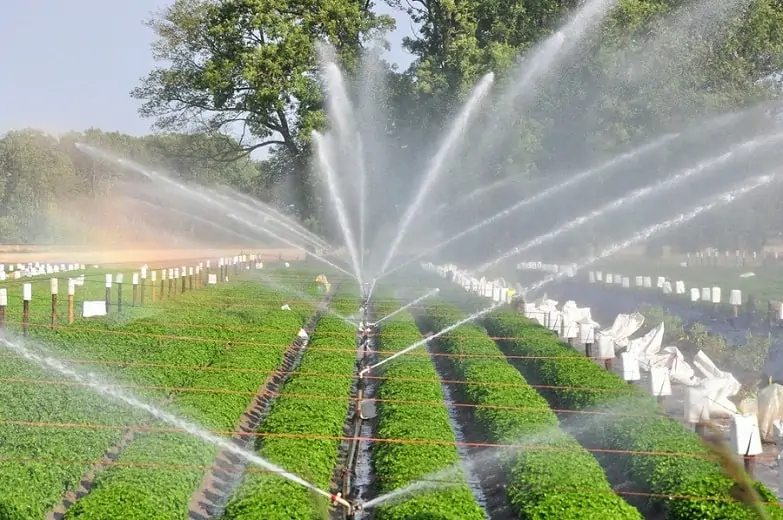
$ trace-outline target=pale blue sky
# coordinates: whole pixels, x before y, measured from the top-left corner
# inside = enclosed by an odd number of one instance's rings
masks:
[[[6,0],[3,4],[0,20],[0,135],[12,129],[32,127],[56,133],[95,127],[138,135],[148,133],[151,121],[140,119],[137,113],[139,103],[129,97],[129,93],[154,65],[149,46],[154,35],[142,22],[152,13],[171,3],[164,0]],[[401,37],[412,34],[408,20],[398,20],[398,30],[389,37],[394,49],[388,58],[404,67],[410,62],[410,56],[400,48]],[[388,13],[392,11],[379,0],[379,10]]]

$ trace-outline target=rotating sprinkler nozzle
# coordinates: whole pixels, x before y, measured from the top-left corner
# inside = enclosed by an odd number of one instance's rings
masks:
[[[340,506],[346,508],[348,517],[353,518],[356,513],[363,510],[363,505],[360,503],[355,503],[346,499],[342,497],[342,493],[338,492],[330,496],[331,505],[335,507]]]

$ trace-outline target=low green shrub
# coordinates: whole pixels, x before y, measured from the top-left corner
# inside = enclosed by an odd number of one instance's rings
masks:
[[[388,443],[380,442],[373,447],[372,460],[379,493],[387,493],[442,470],[454,467],[454,471],[448,474],[447,480],[462,483],[416,493],[408,497],[403,502],[379,507],[374,514],[375,520],[428,519],[483,520],[484,514],[468,487],[461,469],[458,451],[454,445]],[[377,437],[384,439],[410,439],[454,442],[455,438],[446,408],[428,405],[388,402],[394,400],[440,402],[445,399],[434,365],[428,357],[402,356],[379,367],[377,374],[391,379],[382,379],[378,387],[378,414]],[[398,352],[421,338],[412,316],[406,311],[385,324],[379,336],[381,350],[386,353]]]
[[[642,452],[669,453],[674,455],[611,455],[613,468],[623,472],[634,484],[634,490],[657,496],[691,496],[700,498],[687,499],[651,498],[653,504],[662,508],[669,520],[750,520],[757,516],[743,504],[731,499],[734,481],[723,475],[718,462],[709,457],[708,449],[694,432],[687,430],[677,421],[660,415],[657,404],[648,394],[582,356],[543,327],[511,310],[502,310],[488,315],[481,321],[492,336],[507,338],[499,342],[505,353],[519,357],[515,362],[532,382],[549,387],[545,394],[550,404],[556,408],[574,410],[609,408],[616,414],[610,420],[596,421],[591,427],[590,440],[598,449]],[[762,484],[755,487],[765,502],[777,502],[775,495]],[[783,518],[781,507],[768,507],[771,518]]]
[[[258,431],[263,434],[288,434],[318,436],[336,438],[342,435],[347,414],[352,382],[350,376],[355,368],[355,329],[338,318],[324,316],[319,322],[297,371],[284,385],[268,416],[261,424]],[[228,520],[310,520],[321,517],[326,506],[324,497],[316,496],[303,487],[275,475],[255,472],[248,474],[236,494],[229,502],[223,517]],[[330,490],[330,481],[338,459],[340,441],[327,439],[268,437],[262,435],[257,442],[257,450],[259,455],[325,490]],[[332,304],[342,309],[358,306],[355,298],[337,296]],[[303,399],[302,394],[334,396],[334,399]],[[333,378],[322,377],[325,372],[336,374]],[[347,290],[341,288],[341,294],[348,294]],[[317,374],[309,377],[306,372]]]
[[[501,353],[496,344],[475,324],[457,327],[451,334],[438,338],[440,348],[453,356],[454,367],[459,377],[465,381],[465,394],[470,402],[480,406],[474,410],[475,420],[487,433],[491,442],[506,444],[530,444],[529,448],[514,450],[503,456],[503,468],[508,475],[507,492],[511,504],[521,518],[538,519],[580,519],[589,520],[642,519],[639,512],[615,494],[598,462],[571,437],[560,429],[558,420],[546,402],[506,360],[497,358]],[[464,318],[464,314],[453,306],[444,304],[428,305],[425,320],[432,331],[440,330]]]

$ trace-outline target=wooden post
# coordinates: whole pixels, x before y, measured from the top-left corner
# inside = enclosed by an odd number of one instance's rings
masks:
[[[157,275],[157,271],[152,271],[151,274],[151,298],[154,303],[156,300],[156,292],[157,278],[156,280]]]
[[[168,297],[172,297],[172,292],[174,280],[174,276],[175,272],[173,269],[169,269],[168,272]]]
[[[30,318],[30,303],[32,296],[32,288],[30,283],[24,283],[23,286],[23,305],[22,328],[23,336],[27,337],[29,332],[28,330]]]
[[[147,281],[147,270],[146,266],[142,269],[140,278],[141,283],[140,288],[140,306],[144,306],[145,294],[145,289]]]
[[[0,338],[5,338],[5,322],[6,308],[8,303],[7,292],[7,288],[0,288]]]
[[[75,291],[76,283],[74,279],[68,279],[68,292],[67,296],[68,310],[68,325],[72,324],[74,321],[74,303]]]
[[[754,455],[745,455],[743,459],[744,464],[744,468],[746,472],[751,478],[755,478],[756,461],[757,457]]]
[[[105,274],[105,297],[106,311],[108,316],[110,311],[111,297],[111,291],[113,283],[113,279],[112,274]]]
[[[117,287],[117,301],[118,313],[122,313],[123,299],[123,293],[124,273],[118,273],[116,277]]]
[[[194,285],[194,279],[193,281],[194,273],[194,268],[189,266],[188,271],[188,280],[189,290],[193,291]]]
[[[188,272],[187,271],[187,267],[183,266],[181,270],[181,293],[185,293],[186,289],[187,276]]]
[[[51,278],[50,282],[51,302],[51,328],[55,330],[57,326],[58,314],[58,299],[59,283],[57,278]]]
[[[139,274],[134,272],[132,275],[132,307],[136,307],[138,302],[138,298]]]

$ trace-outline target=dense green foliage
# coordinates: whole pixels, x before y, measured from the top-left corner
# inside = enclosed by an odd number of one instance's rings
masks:
[[[219,154],[239,147],[235,140],[218,136],[166,134],[137,137],[94,129],[66,134],[59,137],[28,129],[10,132],[0,138],[0,243],[48,243],[64,241],[74,244],[96,239],[96,224],[111,208],[116,213],[124,213],[117,207],[129,204],[126,199],[112,205],[111,201],[120,196],[138,196],[133,193],[116,189],[121,181],[140,178],[139,173],[124,172],[108,162],[94,159],[80,151],[74,144],[85,143],[139,162],[147,166],[161,168],[184,180],[209,184],[218,182],[263,199],[272,199],[271,187],[280,174],[275,172],[273,165],[246,159],[229,162],[220,160]],[[142,215],[150,212],[150,205],[143,205],[131,217],[133,224],[159,225],[155,211],[145,220]],[[182,236],[192,236],[192,219],[182,220],[179,225]],[[177,222],[177,217],[168,214],[167,221],[171,227]],[[155,202],[150,196],[144,196],[144,201]],[[77,217],[83,211],[85,216]]]
[[[440,348],[450,354],[459,378],[467,381],[464,392],[469,402],[483,406],[475,409],[474,419],[485,430],[490,442],[530,445],[522,449],[498,454],[501,464],[508,476],[506,484],[509,501],[522,518],[547,519],[642,519],[640,513],[615,494],[598,462],[569,435],[560,429],[558,420],[547,403],[505,359],[497,359],[501,351],[479,326],[471,324],[459,327],[439,340]],[[465,318],[464,314],[450,304],[434,303],[426,307],[426,320],[431,330],[436,331]]]
[[[447,444],[412,444],[379,442],[373,446],[372,461],[379,494],[386,493],[443,470],[449,470],[444,480],[454,483],[438,489],[415,493],[400,503],[380,507],[373,515],[378,520],[428,519],[479,520],[485,517],[464,480],[457,447]],[[391,401],[423,401],[429,403],[444,401],[444,396],[433,362],[426,356],[403,356],[381,366],[375,374],[390,379],[381,379],[378,388],[378,414],[377,437],[381,439],[409,439],[454,442],[455,438],[446,408],[427,404],[411,404]],[[386,354],[397,352],[421,339],[416,323],[408,312],[404,312],[385,323],[379,336],[379,349]],[[376,315],[383,316],[399,308],[399,303],[392,298],[374,309]]]
[[[279,310],[285,297],[258,284],[231,283],[188,293],[161,305],[136,309],[135,316],[121,321],[87,320],[54,331],[34,326],[30,331],[32,337],[45,343],[48,351],[61,358],[70,359],[76,367],[103,375],[120,385],[145,385],[127,391],[154,404],[173,399],[167,409],[220,431],[233,430],[238,417],[269,372],[279,365],[282,352],[313,310],[311,306],[295,306],[293,311]],[[89,467],[124,434],[122,425],[150,424],[160,426],[141,413],[99,397],[90,390],[68,384],[62,377],[11,356],[3,360],[0,376],[7,379],[0,388],[0,416],[5,420],[111,426],[60,428],[3,424],[0,428],[0,455],[11,459],[0,464],[0,480],[6,484],[0,491],[0,517],[12,519],[39,519],[67,490],[75,488]],[[178,467],[150,469],[149,464],[207,466],[213,463],[216,449],[182,433],[139,433],[122,453],[116,465],[98,473],[95,490],[67,513],[70,518],[182,518],[186,513],[188,500],[201,481],[203,470]],[[234,393],[200,392],[196,388],[229,390]],[[234,372],[224,370],[238,367],[255,370]],[[233,342],[250,341],[228,348]],[[246,301],[260,302],[249,308]]]
[[[664,509],[667,519],[691,520],[695,518],[714,519],[750,519],[756,516],[743,505],[731,500],[734,482],[723,475],[717,461],[709,459],[707,449],[695,433],[686,429],[677,421],[661,415],[656,402],[639,388],[628,385],[618,377],[585,358],[568,345],[562,343],[549,331],[512,311],[501,311],[488,316],[483,322],[492,336],[517,339],[501,341],[504,352],[520,357],[517,364],[532,382],[550,387],[545,394],[552,406],[560,409],[575,410],[610,408],[615,415],[609,420],[591,423],[590,439],[599,449],[626,450],[649,453],[670,453],[674,455],[617,455],[611,457],[613,469],[619,471],[634,483],[634,489],[662,496],[670,495],[681,496],[712,497],[716,500],[694,499],[669,499],[650,498],[653,503]],[[775,495],[759,483],[756,487],[764,501],[776,502]],[[772,518],[783,518],[783,510],[773,506],[770,511]]]
[[[321,318],[309,343],[296,374],[285,383],[268,416],[260,425],[257,449],[259,455],[309,481],[322,489],[331,489],[330,480],[337,462],[340,441],[334,439],[343,434],[352,382],[351,376],[355,367],[356,329],[340,319],[326,316]],[[228,504],[223,518],[230,519],[309,520],[318,516],[316,508],[324,506],[324,497],[316,496],[303,487],[275,475],[264,473],[249,473],[235,495]],[[355,287],[345,285],[333,301],[337,309],[348,307],[356,308]],[[293,437],[264,437],[263,434],[293,434]],[[308,438],[295,438],[296,435],[323,436],[323,440]],[[305,395],[331,396],[331,399],[319,398],[306,399]],[[324,373],[336,374],[333,378],[322,377]],[[306,372],[318,374],[309,377]]]
[[[92,130],[60,139],[29,131],[9,133],[0,149],[0,201],[0,240],[39,241],[58,236],[47,224],[47,210],[62,197],[99,193],[114,176],[113,167],[73,152],[73,140],[92,142],[146,162],[174,169],[186,178],[223,182],[269,199],[281,185],[294,191],[279,200],[281,205],[295,204],[295,212],[315,227],[323,209],[308,167],[312,152],[309,133],[326,125],[316,57],[318,39],[331,43],[351,76],[357,72],[358,56],[395,24],[391,17],[379,14],[378,1],[335,0],[326,5],[290,0],[177,0],[148,21],[157,38],[151,51],[159,64],[131,94],[143,102],[142,116],[153,118],[158,129],[175,134],[138,138]],[[504,176],[527,177],[576,168],[605,159],[635,143],[708,114],[780,96],[780,88],[765,81],[783,68],[783,8],[771,0],[716,5],[655,0],[621,0],[600,30],[594,32],[559,65],[569,81],[556,81],[537,87],[536,102],[522,107],[490,106],[484,116],[496,129],[473,137],[448,168],[459,170],[459,181],[442,190],[443,201],[475,184]],[[404,72],[386,63],[377,74],[390,80],[382,103],[390,118],[380,138],[394,144],[394,178],[383,177],[402,191],[418,170],[415,166],[426,156],[461,100],[482,74],[495,70],[503,80],[515,81],[516,61],[574,13],[578,2],[384,0],[400,18],[415,24],[417,36],[403,42],[414,61]],[[231,161],[261,149],[269,152],[262,162]],[[732,221],[734,233],[749,232],[754,227]],[[778,211],[771,202],[762,212]],[[242,134],[240,142],[225,136]]]

